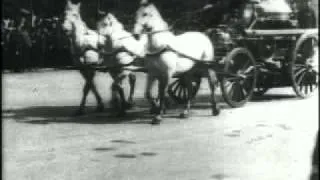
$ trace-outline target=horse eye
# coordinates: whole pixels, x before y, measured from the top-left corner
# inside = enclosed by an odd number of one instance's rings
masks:
[[[143,13],[143,17],[147,16],[148,14],[147,13]]]

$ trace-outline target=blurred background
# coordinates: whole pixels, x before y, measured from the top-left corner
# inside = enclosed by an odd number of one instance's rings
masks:
[[[71,56],[68,45],[68,41],[62,31],[61,26],[64,8],[66,4],[66,0],[2,0],[2,26],[1,42],[3,58],[2,64],[3,69],[12,71],[19,72],[41,68],[60,67],[72,65]],[[180,19],[175,26],[175,31],[182,31],[193,30],[204,31],[209,28],[221,23],[229,16],[240,11],[243,6],[248,0],[151,0],[159,9],[163,16],[170,24]],[[98,11],[111,12],[124,24],[126,29],[130,31],[132,28],[135,12],[137,10],[140,0],[72,0],[73,3],[81,2],[81,16],[90,28],[95,29],[96,23],[102,16]],[[194,14],[187,13],[197,10],[207,4],[213,4],[213,8],[203,12]],[[287,0],[293,7],[300,8],[295,5],[308,0]],[[318,0],[310,0],[313,4],[314,10],[318,17]]]

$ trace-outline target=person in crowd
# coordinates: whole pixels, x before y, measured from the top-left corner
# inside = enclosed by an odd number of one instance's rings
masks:
[[[31,12],[25,9],[21,9],[20,11],[21,15],[17,28],[18,32],[19,31],[23,38],[25,44],[29,47],[33,46],[32,45],[32,43],[30,35],[31,26],[31,22],[28,22],[32,19],[30,19],[31,15]]]
[[[17,30],[17,31],[19,38],[20,36],[21,42],[18,41],[17,43],[21,43],[16,47],[20,47],[16,52],[20,54],[16,56],[18,62],[18,66],[22,66],[21,68],[25,70],[26,69],[30,67],[31,63],[30,61],[31,61],[30,57],[31,53],[32,41],[30,36],[31,26],[31,17],[32,13],[29,10],[25,9],[20,9],[20,18],[18,19]]]
[[[304,29],[309,28],[315,28],[317,23],[316,16],[315,12],[312,7],[312,2],[309,0],[301,0],[299,1],[298,2],[298,8],[297,17],[299,29],[300,28]]]

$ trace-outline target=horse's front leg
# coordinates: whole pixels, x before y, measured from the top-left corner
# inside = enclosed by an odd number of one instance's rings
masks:
[[[82,69],[81,68],[80,73],[84,79],[85,81],[85,83],[83,89],[83,93],[80,104],[79,108],[76,113],[76,115],[80,115],[84,114],[85,105],[87,96],[91,87],[94,74],[89,71],[91,70],[86,69]]]
[[[162,117],[164,113],[165,115],[166,102],[165,104],[166,98],[166,94],[169,82],[169,76],[164,76],[159,79],[159,90],[158,88],[159,94],[159,107],[156,112],[156,113],[152,121],[152,124],[158,124],[162,121]]]
[[[149,74],[147,76],[146,88],[145,93],[145,97],[151,105],[150,112],[152,114],[156,113],[156,112],[158,108],[158,106],[155,100],[152,96],[152,88],[156,79],[155,77]]]
[[[135,90],[136,76],[135,74],[131,73],[129,75],[129,80],[130,90],[128,100],[128,105],[133,106],[133,98]]]
[[[89,79],[91,80],[87,81],[89,84],[89,86],[93,93],[96,99],[97,103],[96,113],[97,112],[102,112],[104,109],[104,105],[102,101],[102,99],[99,92],[98,91],[96,85],[94,81],[95,74],[96,74],[95,70],[91,70],[90,68],[89,72],[90,76],[89,74]]]
[[[115,107],[119,110],[118,112],[118,116],[122,116],[125,114],[126,108],[127,110],[129,106],[126,100],[124,90],[122,84],[123,80],[125,79],[127,75],[123,72],[122,72],[114,76],[114,81],[112,85],[112,97]]]
[[[219,115],[220,113],[220,109],[217,105],[217,102],[215,92],[216,88],[218,85],[218,79],[215,71],[209,68],[208,69],[207,73],[208,77],[208,81],[211,91],[211,97],[212,111],[212,115],[215,116]]]

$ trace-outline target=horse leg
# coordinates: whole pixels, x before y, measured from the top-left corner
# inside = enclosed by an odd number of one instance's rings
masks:
[[[134,74],[130,73],[129,76],[130,93],[129,95],[128,102],[128,106],[129,104],[132,108],[133,104],[133,98],[135,89],[136,77]]]
[[[119,110],[118,114],[119,116],[123,116],[125,113],[126,108],[127,110],[127,105],[128,103],[126,101],[124,91],[122,85],[122,83],[124,79],[126,76],[125,74],[118,74],[118,76],[114,78],[114,81],[112,85],[112,91],[113,101],[116,101],[116,105]]]
[[[89,83],[90,79],[89,74],[87,70],[80,70],[80,72],[85,81],[85,84],[83,88],[83,93],[79,108],[76,113],[76,115],[80,115],[84,114],[84,110],[87,96],[89,92],[90,88],[90,81]]]
[[[215,91],[218,84],[218,79],[216,74],[215,71],[209,68],[208,71],[208,81],[211,91],[211,97],[212,111],[212,115],[215,116],[219,115],[220,114],[220,110],[218,106],[217,107],[217,102],[215,94]]]
[[[189,114],[191,106],[192,92],[191,94],[192,90],[192,85],[191,81],[186,81],[188,82],[185,82],[187,86],[187,93],[186,91],[187,98],[187,102],[185,103],[183,112],[180,114],[180,118],[188,118],[189,116]],[[192,78],[192,77],[188,75],[184,75],[188,77],[185,78],[188,79],[188,80]]]
[[[90,81],[87,81],[90,83],[89,87],[90,87],[97,101],[97,105],[96,112],[103,112],[104,108],[104,103],[103,105],[102,99],[96,87],[94,80],[95,74],[96,72],[94,70],[90,70],[89,75],[90,73]]]
[[[147,78],[146,89],[145,93],[145,97],[151,105],[150,112],[152,114],[156,113],[157,105],[157,104],[153,97],[152,96],[151,91],[154,83],[156,79],[155,77],[149,74],[148,74]]]
[[[158,88],[159,94],[159,105],[160,105],[156,112],[156,113],[152,121],[152,124],[159,124],[162,120],[162,116],[165,112],[165,106],[166,94],[168,86],[169,80],[169,76],[163,76],[159,81],[159,90]]]

